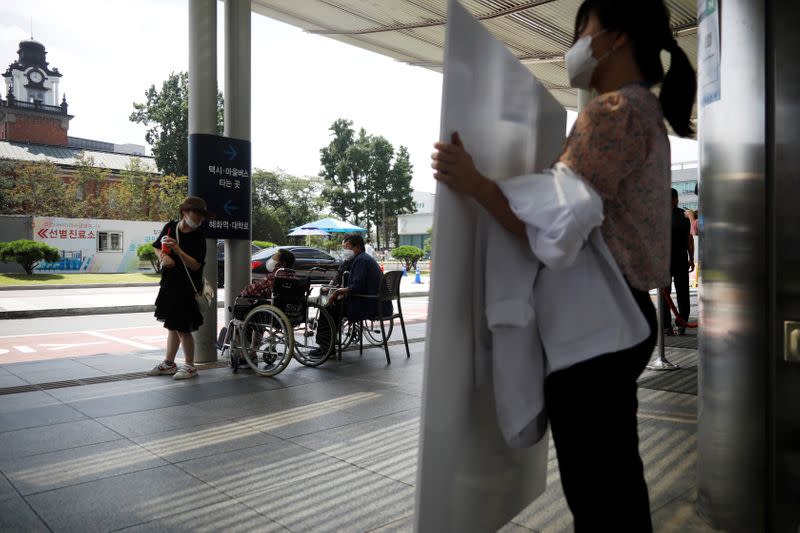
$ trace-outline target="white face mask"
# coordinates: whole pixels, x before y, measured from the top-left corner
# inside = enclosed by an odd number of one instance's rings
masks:
[[[277,261],[273,258],[270,258],[267,263],[266,266],[267,271],[270,272],[270,273],[274,271],[277,265]]]
[[[346,260],[350,260],[355,257],[355,252],[351,249],[344,249],[342,252],[343,258]]]
[[[593,55],[591,45],[593,38],[605,32],[605,30],[601,30],[593,36],[585,36],[579,39],[565,54],[565,65],[568,72],[569,81],[571,88],[590,90],[592,77],[595,70],[599,62],[607,58],[615,49],[613,48],[599,59],[595,59]]]
[[[184,217],[184,222],[188,227],[192,229],[196,229],[198,227],[202,224],[202,218],[200,222],[194,222],[191,218],[191,217],[187,215],[185,216]]]

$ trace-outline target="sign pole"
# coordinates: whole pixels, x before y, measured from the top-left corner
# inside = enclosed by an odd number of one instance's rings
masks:
[[[216,134],[217,98],[217,59],[216,23],[217,19],[216,0],[192,0],[189,5],[189,134]],[[215,345],[217,325],[217,300],[215,296],[210,307],[205,313],[203,324],[194,335],[195,343],[195,362],[201,363],[214,361],[218,358]],[[216,239],[206,239],[206,254],[203,274],[215,288],[217,277]],[[190,187],[194,177],[191,169],[189,175]]]
[[[224,119],[224,132],[226,136],[250,142],[251,136],[251,9],[250,0],[225,0],[224,13],[225,70],[224,81],[225,98]],[[232,304],[238,294],[251,280],[250,260],[251,250],[252,228],[248,222],[249,234],[246,239],[225,239],[225,319],[227,323],[232,317],[232,312],[226,308]],[[246,210],[248,217],[251,209],[251,188],[249,179],[247,179],[246,205],[238,206],[242,211]]]

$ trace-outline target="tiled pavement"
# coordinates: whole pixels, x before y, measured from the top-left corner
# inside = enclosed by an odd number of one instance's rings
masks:
[[[412,356],[407,361],[401,345],[392,346],[392,365],[387,367],[381,350],[345,353],[343,362],[330,362],[315,370],[294,364],[273,380],[243,373],[233,376],[227,368],[204,369],[198,379],[178,383],[168,378],[150,378],[63,387],[0,395],[0,531],[411,531],[423,360],[424,323],[409,327]],[[694,513],[696,441],[696,395],[673,391],[687,389],[686,376],[697,363],[694,348],[668,348],[668,356],[688,369],[668,376],[643,375],[640,391],[641,449],[646,467],[656,531],[709,531]],[[158,352],[0,365],[0,387],[127,373],[149,367],[160,358]],[[551,449],[547,492],[506,526],[502,532],[570,531],[572,522],[560,490],[556,458]],[[670,343],[692,346],[692,339],[675,338]]]

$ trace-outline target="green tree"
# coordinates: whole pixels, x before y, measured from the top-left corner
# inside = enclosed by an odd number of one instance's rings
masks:
[[[351,220],[357,225],[362,225],[369,197],[368,183],[370,170],[372,163],[371,140],[363,128],[359,131],[358,138],[352,128],[352,121],[338,118],[329,129],[334,137],[327,147],[321,148],[321,159],[322,169],[320,176],[324,179],[325,185],[322,194],[323,198],[329,205],[333,214],[344,220]]]
[[[432,253],[432,228],[428,228],[426,231],[427,236],[424,241],[424,246],[423,250],[425,254],[429,254]]]
[[[334,214],[341,218],[365,227],[371,233],[374,226],[379,229],[377,243],[379,247],[394,233],[391,222],[397,215],[414,211],[411,185],[411,166],[407,149],[401,146],[396,154],[390,142],[383,137],[370,135],[362,128],[356,136],[352,121],[339,118],[330,127],[332,138],[328,145],[320,150],[322,168],[320,174],[324,181],[322,196]]]
[[[49,162],[21,163],[17,168],[13,186],[8,190],[7,199],[11,213],[44,216],[68,216],[64,207],[75,203],[74,192],[70,190],[62,179],[58,176],[55,165]]]
[[[144,243],[137,247],[136,253],[138,258],[143,261],[149,261],[153,269],[156,273],[160,272],[160,264],[159,260],[152,243]]]
[[[107,168],[98,167],[91,156],[82,152],[76,157],[74,177],[67,187],[69,196],[79,200],[73,203],[65,205],[64,216],[69,216],[77,218],[109,218],[111,213],[109,207],[109,180],[110,172]]]
[[[366,198],[365,208],[366,214],[366,220],[363,226],[367,228],[367,233],[372,234],[373,226],[380,228],[383,221],[391,179],[392,167],[392,160],[394,153],[394,148],[388,140],[381,136],[371,136],[368,141],[370,162],[367,179],[365,184]],[[381,235],[378,231],[376,245],[381,248]]]
[[[158,168],[162,173],[183,176],[188,175],[188,72],[173,73],[163,82],[160,92],[153,84],[145,93],[146,103],[133,103],[134,110],[128,118],[133,122],[142,124],[148,128],[144,138],[150,146]],[[217,134],[223,134],[223,95],[218,91],[217,96]]]
[[[188,179],[186,175],[180,176],[166,175],[161,177],[159,185],[154,195],[151,210],[151,220],[159,221],[174,220],[179,217],[179,206],[188,194]]]
[[[56,248],[44,243],[28,240],[17,240],[5,243],[0,246],[0,261],[8,263],[16,263],[20,264],[28,275],[32,274],[34,269],[41,260],[52,262],[60,260],[60,251]]]
[[[418,260],[424,255],[422,250],[420,248],[413,246],[400,246],[391,251],[391,255],[395,258],[404,262],[408,272],[415,268]]]
[[[13,208],[9,195],[11,190],[14,186],[16,179],[16,162],[8,159],[0,159],[0,213],[11,213]]]
[[[384,204],[379,220],[385,245],[392,241],[396,243],[400,241],[397,232],[397,215],[416,212],[416,208],[413,200],[411,183],[412,177],[412,167],[408,150],[405,146],[400,146],[393,163],[382,199]],[[385,212],[386,219],[382,218]]]
[[[273,242],[278,243],[285,242],[286,237],[286,233],[285,229],[268,208],[256,208],[254,207],[251,214],[252,236],[254,240]]]
[[[158,189],[152,175],[145,171],[139,158],[132,158],[125,169],[121,173],[120,180],[110,186],[107,193],[109,217],[114,219],[135,220],[150,220],[151,215],[155,208],[154,204]]]
[[[347,167],[346,156],[347,151],[355,142],[355,132],[352,127],[353,122],[339,117],[328,130],[332,132],[333,138],[327,147],[320,149],[322,170],[319,175],[325,180],[325,187],[323,193],[323,198],[330,207],[332,214],[343,220],[347,219],[351,212],[350,184],[352,179],[352,174]]]
[[[306,223],[319,217],[324,202],[321,197],[322,185],[321,179],[314,177],[310,178],[294,176],[280,170],[271,171],[256,169],[253,173],[253,210],[252,217],[254,238],[275,242],[285,242],[289,229]]]

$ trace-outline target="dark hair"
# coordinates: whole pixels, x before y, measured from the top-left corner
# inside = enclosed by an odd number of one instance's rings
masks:
[[[660,100],[664,116],[674,131],[681,137],[688,137],[694,134],[690,119],[697,88],[696,74],[685,52],[681,49],[673,36],[669,23],[669,12],[663,0],[584,0],[577,12],[575,22],[575,40],[586,25],[591,14],[595,14],[604,29],[627,34],[631,42],[636,63],[644,77],[643,81],[650,85],[661,83]],[[660,55],[661,50],[667,50],[671,56],[670,68],[665,77]]]
[[[674,188],[671,188],[671,198],[673,199],[677,199],[679,195],[678,191]]]
[[[285,268],[293,268],[295,261],[295,255],[291,251],[284,249],[280,249],[276,252],[279,256],[279,262],[283,264]]]
[[[364,239],[362,235],[357,233],[347,234],[343,240],[343,242],[348,242],[354,247],[358,247],[364,250],[365,248],[365,243]]]

